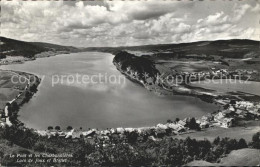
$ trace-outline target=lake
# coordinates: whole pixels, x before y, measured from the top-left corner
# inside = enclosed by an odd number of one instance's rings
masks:
[[[83,129],[90,128],[132,127],[151,126],[161,123],[165,123],[169,119],[175,120],[175,118],[195,117],[199,117],[217,109],[213,104],[209,104],[193,97],[180,96],[164,97],[160,97],[149,91],[139,85],[128,80],[116,69],[112,62],[114,56],[108,53],[86,52],[79,53],[65,54],[47,58],[40,58],[34,61],[29,61],[23,64],[13,64],[0,67],[2,69],[22,71],[35,74],[42,78],[42,81],[38,88],[38,91],[30,101],[21,107],[19,114],[19,119],[25,123],[29,127],[40,129],[45,129],[49,126],[54,126],[58,125],[65,129],[69,125],[75,128],[83,127]],[[73,77],[80,75],[92,76],[102,74],[106,76],[116,76],[125,79],[125,82],[106,82],[103,77],[100,81],[97,77],[93,78],[93,83],[72,82]],[[62,82],[57,82],[58,78],[52,76],[69,76],[71,80],[66,80]],[[56,81],[54,85],[52,81]]]

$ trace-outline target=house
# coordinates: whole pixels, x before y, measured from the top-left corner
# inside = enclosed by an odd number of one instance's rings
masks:
[[[220,118],[222,119],[218,119],[217,122],[219,123],[220,127],[227,128],[231,127],[233,125],[234,121],[234,119],[232,118]]]
[[[232,126],[234,122],[234,119],[232,118],[224,118],[222,122],[222,127],[223,127],[227,128]]]
[[[159,141],[153,136],[149,136],[148,139],[155,141]]]
[[[186,124],[186,120],[184,121],[180,120],[179,122],[178,120],[178,124],[182,125],[184,127]]]
[[[208,121],[208,122],[212,120],[213,118],[213,116],[209,114],[209,115],[204,116],[206,115],[202,116],[201,120],[204,121]]]
[[[238,114],[240,116],[245,116],[247,112],[246,110],[238,109],[236,110],[236,114]]]
[[[93,137],[96,133],[96,131],[92,129],[93,130],[85,131],[87,132],[82,132],[82,135],[88,137]]]
[[[179,124],[171,123],[167,125],[169,126],[168,127],[174,130],[179,130],[177,129],[183,128],[183,126]]]
[[[82,131],[74,131],[72,134],[72,139],[78,139],[82,137],[83,136]]]
[[[58,131],[58,136],[61,137],[65,137],[66,135],[66,133],[62,131],[60,131],[59,133]]]
[[[112,128],[111,127],[110,132],[111,134],[116,133],[116,130]]]
[[[70,130],[72,131],[67,132],[66,136],[65,137],[65,138],[69,138],[72,137],[73,131],[74,133],[74,129]]]
[[[217,121],[224,118],[225,117],[222,112],[217,113],[214,117],[214,120]]]
[[[149,85],[153,85],[154,83],[153,82],[153,78],[150,77],[146,79],[147,84]]]
[[[7,117],[6,120],[6,125],[11,126],[12,126],[12,124],[10,120],[9,121],[9,117]]]
[[[125,128],[125,131],[128,132],[132,132],[136,129],[132,128]]]
[[[99,135],[104,135],[105,136],[111,133],[110,132],[109,130],[103,130],[99,132],[101,134]]]
[[[116,128],[116,133],[118,133],[123,134],[125,130],[123,129],[125,128]]]
[[[155,130],[155,133],[158,138],[161,138],[165,136],[166,134],[166,133],[165,129],[161,129],[159,128]]]
[[[167,129],[169,128],[165,125],[163,124],[159,124],[158,123],[157,128],[163,129]]]
[[[1,122],[0,125],[0,127],[5,127],[5,123]]]
[[[234,107],[233,106],[229,106],[228,110],[231,111],[235,111]]]
[[[207,121],[203,121],[201,122],[200,123],[200,128],[204,129],[209,127],[209,122]]]

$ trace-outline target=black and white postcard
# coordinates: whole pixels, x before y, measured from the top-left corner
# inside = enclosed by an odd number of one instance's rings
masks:
[[[68,167],[73,166],[253,166],[260,165],[260,0],[254,0],[50,0],[1,0],[0,31],[0,166],[27,166],[31,167],[44,166]]]

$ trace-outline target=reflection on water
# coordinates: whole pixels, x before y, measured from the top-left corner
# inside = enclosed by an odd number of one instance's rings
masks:
[[[69,125],[76,127],[90,128],[125,127],[151,126],[161,122],[166,122],[167,119],[190,117],[202,116],[207,112],[212,112],[215,106],[201,101],[195,98],[182,96],[166,97],[160,97],[146,90],[142,87],[128,80],[124,83],[105,83],[89,84],[75,83],[71,84],[65,83],[60,83],[52,87],[52,75],[65,75],[69,74],[74,75],[77,73],[83,75],[94,75],[100,73],[110,75],[115,75],[123,77],[116,69],[112,63],[113,55],[104,53],[98,53],[86,52],[84,53],[75,53],[67,55],[63,55],[47,58],[43,58],[21,64],[17,64],[5,66],[1,66],[1,69],[10,69],[19,71],[23,71],[39,75],[43,79],[35,96],[31,101],[22,107],[20,113],[20,118],[26,125],[34,128],[45,129],[49,126],[54,126],[59,125],[65,128]]]

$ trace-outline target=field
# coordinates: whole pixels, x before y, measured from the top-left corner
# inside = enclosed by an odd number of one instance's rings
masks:
[[[17,83],[18,84],[12,82],[11,79],[12,77],[18,75],[17,73],[9,71],[1,71],[0,69],[0,110],[2,110],[7,102],[12,100],[23,90],[24,90],[27,84],[27,83],[26,79],[24,83],[21,82]],[[17,81],[17,79],[14,79],[14,81]],[[22,79],[21,81],[23,81]]]
[[[260,150],[256,149],[252,149],[246,148],[245,149],[235,150],[221,160],[220,163],[212,163],[200,160],[191,162],[185,165],[190,166],[257,166],[260,164],[259,153],[260,155]]]
[[[200,60],[182,60],[184,61],[178,60],[159,60],[155,63],[158,64],[160,64],[178,72],[200,72],[202,71],[206,72],[210,71],[209,69],[214,67],[215,68],[225,68],[225,66],[219,64],[219,62],[210,61]]]

